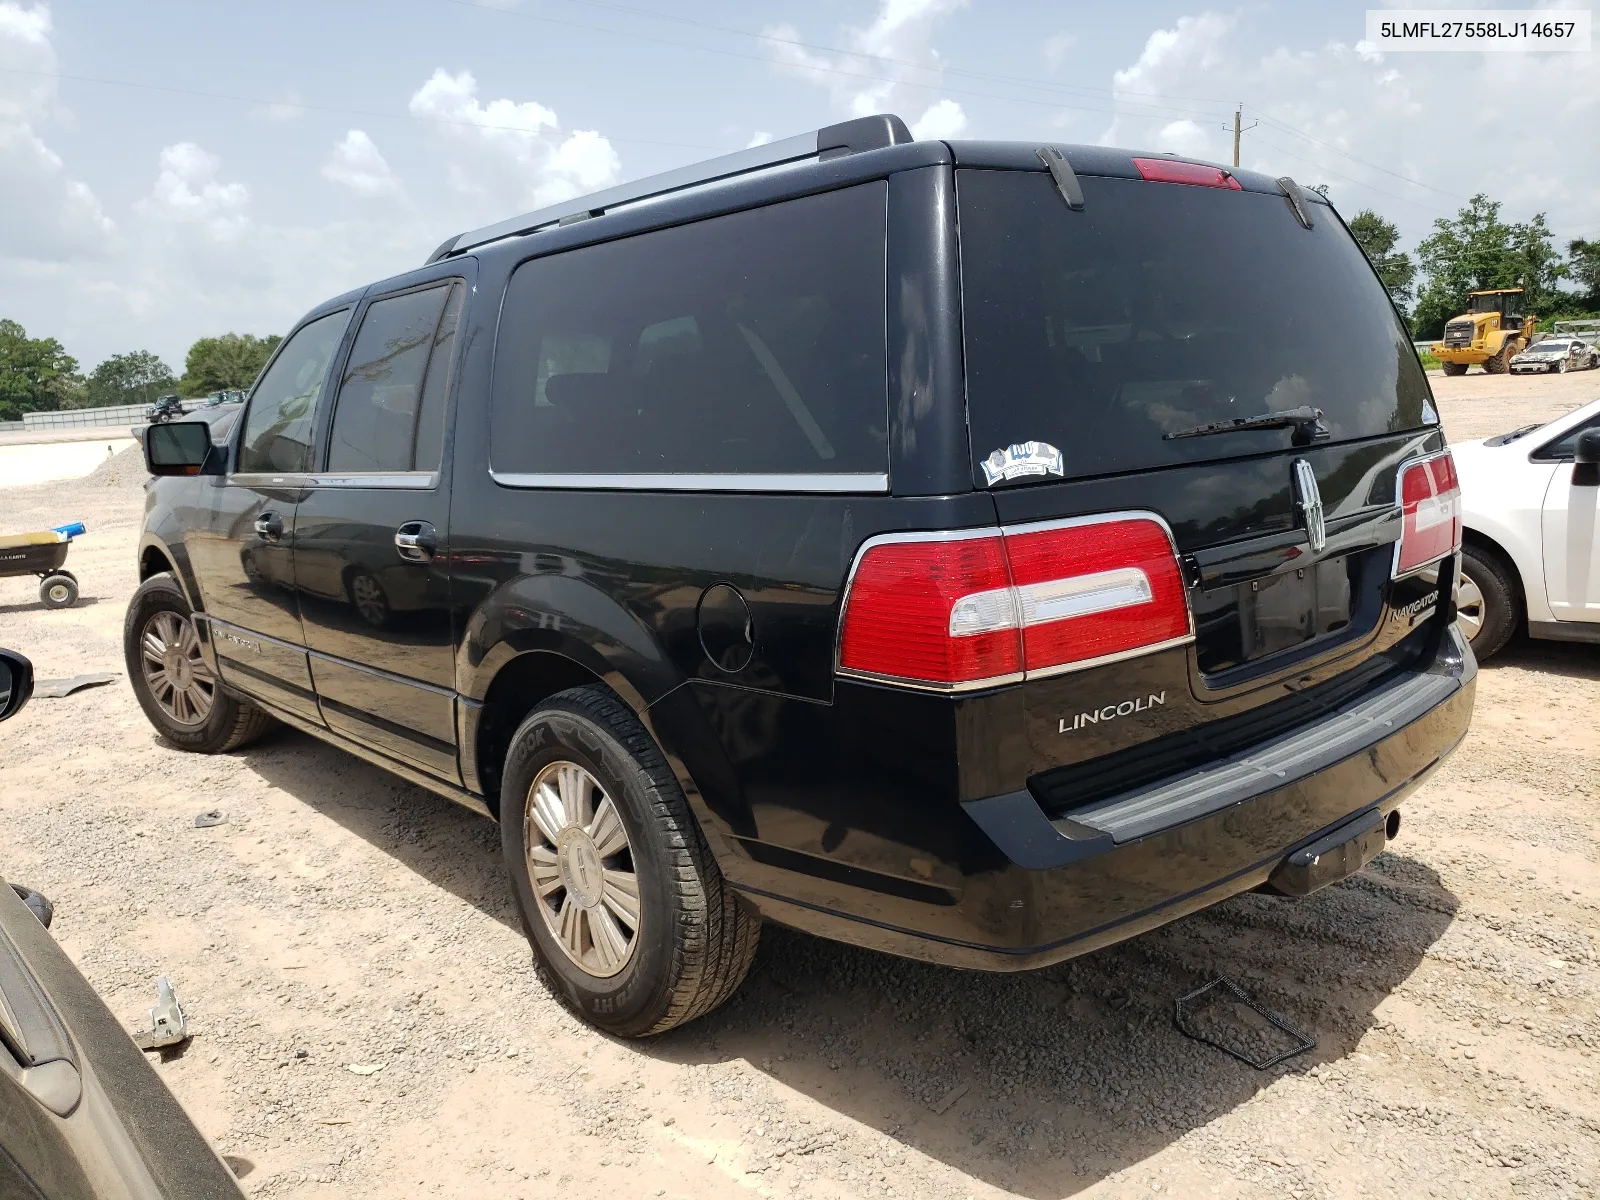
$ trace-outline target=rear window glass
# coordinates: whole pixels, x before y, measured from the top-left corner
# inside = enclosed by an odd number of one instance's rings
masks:
[[[1304,230],[1282,197],[1214,188],[1095,177],[1082,178],[1085,208],[1070,211],[1045,173],[966,170],[958,173],[969,418],[975,461],[1014,443],[1043,440],[1061,450],[1069,478],[1282,450],[1291,445],[1287,428],[1164,441],[1163,433],[1303,406],[1321,408],[1334,440],[1362,438],[1436,422],[1427,386],[1410,341],[1359,248],[1326,207],[1312,205],[1314,229]]]
[[[514,272],[504,301],[493,386],[492,465],[500,473],[574,474],[882,473],[888,461],[884,293],[886,184],[873,183],[574,250],[527,262]]]

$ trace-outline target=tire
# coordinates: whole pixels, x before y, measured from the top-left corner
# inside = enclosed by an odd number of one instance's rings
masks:
[[[213,754],[234,750],[256,740],[278,723],[259,707],[224,690],[199,655],[189,604],[171,573],[160,573],[144,581],[130,600],[124,627],[125,664],[136,697],[149,722],[166,741],[184,751]],[[174,695],[180,691],[190,698],[180,705]],[[158,643],[172,653],[155,654]],[[210,703],[201,705],[199,696],[206,696]],[[159,674],[152,673],[158,663],[161,667]]]
[[[1500,350],[1497,354],[1485,361],[1484,368],[1489,374],[1508,374],[1510,359],[1520,352],[1521,347],[1519,339],[1509,337],[1502,345]]]
[[[517,903],[541,973],[555,994],[580,1017],[608,1033],[629,1038],[656,1035],[707,1014],[732,996],[749,969],[759,938],[760,916],[727,885],[661,752],[634,714],[612,694],[596,686],[560,692],[529,714],[512,738],[502,776],[500,823],[503,848]],[[618,834],[605,814],[607,802],[620,823],[625,848],[616,850]],[[624,949],[611,938],[608,927],[627,941]],[[533,874],[538,873],[543,896],[535,894]],[[529,807],[536,782],[540,798]]]
[[[1463,551],[1461,586],[1457,596],[1458,620],[1478,660],[1485,661],[1502,650],[1520,626],[1522,615],[1520,591],[1513,569],[1493,552],[1469,545]]]
[[[1565,360],[1558,360],[1554,368],[1555,373],[1562,374],[1566,373],[1567,369],[1567,364]]]
[[[1462,375],[1466,373],[1467,368],[1466,364],[1445,361],[1440,364],[1443,372],[1447,376],[1453,377]]]
[[[71,574],[64,572],[55,572],[44,577],[40,583],[39,596],[41,601],[48,609],[59,609],[68,607],[75,603],[79,595],[78,583]]]

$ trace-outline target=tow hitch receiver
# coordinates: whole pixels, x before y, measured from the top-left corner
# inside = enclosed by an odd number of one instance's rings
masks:
[[[1267,882],[1267,889],[1289,896],[1303,896],[1354,874],[1381,852],[1399,826],[1398,811],[1387,817],[1380,810],[1374,809],[1362,813],[1331,830],[1310,844],[1291,854],[1272,872]]]

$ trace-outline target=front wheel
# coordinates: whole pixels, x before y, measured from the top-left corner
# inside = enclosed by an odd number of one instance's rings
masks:
[[[1441,368],[1444,374],[1451,377],[1460,376],[1466,373],[1467,368],[1466,364],[1446,361],[1441,363]]]
[[[1517,584],[1512,571],[1498,556],[1469,545],[1463,551],[1461,577],[1456,599],[1458,622],[1479,661],[1484,661],[1500,651],[1515,633],[1521,616]]]
[[[254,705],[223,690],[203,654],[189,604],[172,574],[160,573],[141,583],[130,602],[124,626],[124,649],[128,675],[139,704],[159,734],[177,748],[202,753],[223,753],[254,741],[275,724],[272,718]]]
[[[1567,364],[1565,360],[1558,360],[1554,369],[1556,373],[1566,373],[1567,369]]]
[[[640,1037],[660,1033],[710,1012],[731,996],[747,973],[759,937],[759,916],[725,883],[678,784],[647,730],[610,692],[587,686],[557,694],[529,715],[512,738],[503,773],[500,819],[503,849],[519,910],[543,975],[561,999],[584,1019],[615,1036]]]

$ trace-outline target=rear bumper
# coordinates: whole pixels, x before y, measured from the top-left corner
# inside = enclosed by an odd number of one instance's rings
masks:
[[[796,899],[754,879],[732,879],[768,917],[819,935],[947,965],[1001,971],[1035,969],[1117,942],[1263,884],[1290,856],[1356,819],[1363,828],[1393,811],[1450,753],[1466,733],[1474,704],[1476,662],[1454,626],[1442,634],[1433,661],[1294,733],[1196,772],[1098,803],[1053,822],[1027,790],[963,803],[972,838],[981,840],[972,857],[990,865],[971,874],[946,898],[920,901],[916,889],[868,900],[844,878],[827,898]]]

